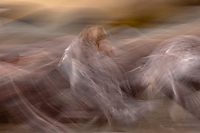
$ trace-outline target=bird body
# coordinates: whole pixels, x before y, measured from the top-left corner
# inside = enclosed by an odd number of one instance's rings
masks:
[[[199,93],[197,92],[200,88],[200,74],[199,76],[200,68],[200,38],[196,36],[181,36],[167,40],[160,44],[161,46],[157,49],[151,54],[147,57],[148,59],[146,63],[137,71],[141,77],[141,82],[146,89],[149,94],[159,94],[158,92],[162,91],[163,92],[174,100],[184,108],[190,112],[197,117],[200,118],[199,110],[200,100]]]
[[[127,97],[121,89],[120,86],[121,83],[124,79],[124,73],[111,57],[114,56],[114,49],[109,41],[108,41],[106,32],[100,27],[93,27],[82,32],[74,42],[66,49],[62,59],[59,64],[60,70],[64,72],[68,75],[70,83],[71,89],[74,95],[80,99],[83,103],[91,109],[99,111],[100,113],[104,115],[110,124],[115,123],[119,123],[123,125],[131,125],[136,122],[139,118],[145,114],[148,109],[147,104],[142,103],[130,97]]]

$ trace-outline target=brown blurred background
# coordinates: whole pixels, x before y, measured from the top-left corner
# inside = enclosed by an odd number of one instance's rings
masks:
[[[94,25],[99,24],[103,25],[107,28],[124,27],[131,27],[145,29],[151,29],[157,27],[161,25],[168,25],[181,24],[189,21],[198,19],[200,15],[200,7],[199,9],[200,1],[198,0],[129,0],[84,0],[15,0],[0,0],[0,41],[1,45],[6,44],[25,44],[47,38],[64,35],[68,34],[69,35],[77,34],[84,28],[89,25]]]
[[[16,20],[24,23],[33,25],[38,27],[52,30],[56,30],[64,32],[69,31],[73,29],[73,31],[82,29],[85,25],[94,24],[102,24],[112,26],[116,26],[127,25],[135,27],[151,27],[156,25],[160,23],[163,23],[174,17],[177,18],[174,22],[180,22],[180,19],[188,19],[194,16],[194,12],[189,12],[196,7],[200,4],[199,0],[141,0],[99,0],[55,0],[57,1],[49,0],[41,0],[37,1],[33,0],[0,0],[0,19],[1,25],[5,25],[11,23]]]

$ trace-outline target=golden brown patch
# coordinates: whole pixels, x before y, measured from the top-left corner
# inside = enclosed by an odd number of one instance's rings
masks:
[[[89,52],[89,51],[92,52],[100,52],[110,57],[116,56],[115,55],[114,47],[111,44],[109,40],[107,38],[108,36],[104,28],[100,26],[95,26],[83,31],[80,35],[80,45],[85,49],[83,50],[88,50],[84,52],[90,53]]]

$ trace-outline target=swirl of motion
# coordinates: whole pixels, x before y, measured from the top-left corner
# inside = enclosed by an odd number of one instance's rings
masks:
[[[107,34],[103,28],[99,26],[95,26],[83,31],[75,41],[66,49],[62,59],[59,64],[60,70],[67,74],[70,82],[70,86],[73,92],[73,95],[78,98],[89,108],[100,113],[95,118],[97,119],[103,116],[106,118],[111,125],[116,124],[131,125],[137,121],[149,108],[144,108],[144,103],[139,102],[132,98],[126,96],[120,87],[121,82],[124,77],[121,69],[116,65],[112,59],[113,56],[115,56],[114,47],[110,43],[108,39]]]
[[[160,44],[160,47],[148,56],[148,60],[145,65],[140,68],[138,72],[141,77],[142,84],[147,87],[147,92],[152,95],[152,91],[155,95],[156,93],[161,91],[173,99],[183,107],[192,113],[197,117],[200,118],[199,107],[200,104],[199,97],[200,77],[199,73],[200,67],[200,38],[196,36],[182,36],[167,40]]]

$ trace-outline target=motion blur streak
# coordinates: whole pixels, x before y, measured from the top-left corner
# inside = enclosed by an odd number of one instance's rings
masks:
[[[146,133],[163,132],[180,132],[184,133],[191,132],[199,132],[200,116],[200,95],[199,91],[200,83],[200,78],[199,74],[200,70],[200,2],[196,0],[155,0],[151,1],[147,0],[103,0],[99,1],[95,0],[59,0],[55,1],[43,0],[38,1],[32,0],[0,0],[0,121],[0,133],[43,133],[104,132],[142,132]]]

